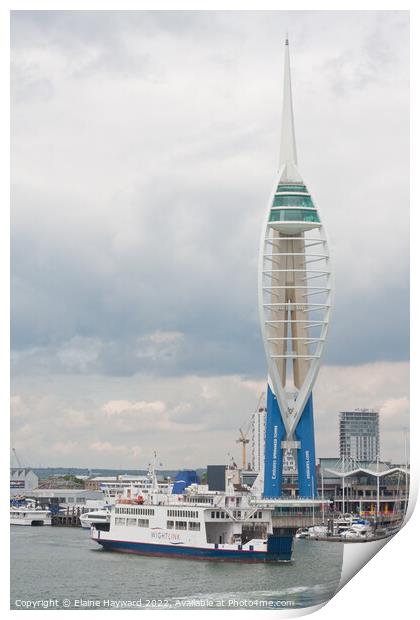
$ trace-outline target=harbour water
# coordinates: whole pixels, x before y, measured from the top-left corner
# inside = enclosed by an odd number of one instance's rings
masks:
[[[11,609],[53,608],[84,609],[182,608],[199,607],[214,609],[278,609],[283,607],[298,608],[318,604],[331,598],[336,590],[341,572],[343,545],[316,541],[296,540],[292,562],[277,564],[254,564],[202,561],[138,556],[105,551],[90,540],[88,531],[77,528],[11,526]]]

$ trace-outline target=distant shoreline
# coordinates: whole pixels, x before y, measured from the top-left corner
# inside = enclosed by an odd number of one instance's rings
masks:
[[[90,468],[66,467],[47,467],[43,468],[29,467],[40,479],[45,479],[53,476],[76,475],[93,477],[100,476],[112,476],[121,475],[138,476],[146,475],[148,469],[134,470],[127,469],[97,468],[88,469]],[[157,476],[166,476],[175,477],[179,470],[180,469],[163,469],[161,470],[156,470]],[[197,474],[202,475],[206,470],[206,468],[196,468]]]

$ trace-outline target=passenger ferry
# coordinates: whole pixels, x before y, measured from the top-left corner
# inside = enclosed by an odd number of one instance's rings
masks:
[[[10,506],[10,525],[38,526],[51,525],[51,514],[49,510],[45,510],[41,508],[28,506]]]
[[[111,512],[109,508],[105,508],[91,511],[81,514],[79,518],[81,527],[86,529],[90,529],[93,524],[100,523],[109,523],[111,516]]]
[[[272,523],[272,509],[254,500],[249,491],[235,491],[231,484],[226,492],[208,491],[207,487],[197,483],[195,472],[183,471],[178,474],[171,493],[161,493],[155,484],[149,493],[140,493],[133,487],[126,489],[113,506],[109,523],[95,523],[91,529],[91,538],[108,550],[154,556],[182,557],[192,559],[226,560],[256,562],[291,561],[294,535],[274,533]]]

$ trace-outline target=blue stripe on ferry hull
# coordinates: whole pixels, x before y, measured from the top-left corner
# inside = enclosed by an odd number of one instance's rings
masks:
[[[166,545],[112,540],[100,539],[95,541],[103,546],[105,550],[116,551],[143,555],[163,557],[173,557],[191,559],[215,560],[224,561],[261,562],[291,561],[291,553],[269,554],[266,552],[238,550],[213,549]]]

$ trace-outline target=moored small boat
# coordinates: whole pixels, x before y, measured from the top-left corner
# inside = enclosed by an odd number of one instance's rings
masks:
[[[27,506],[16,507],[10,506],[10,524],[15,525],[36,526],[51,525],[51,511],[40,508]]]
[[[81,514],[79,518],[81,527],[87,529],[91,529],[92,525],[104,523],[109,523],[111,516],[111,511],[108,509],[97,509],[99,510],[92,511],[85,513]]]

